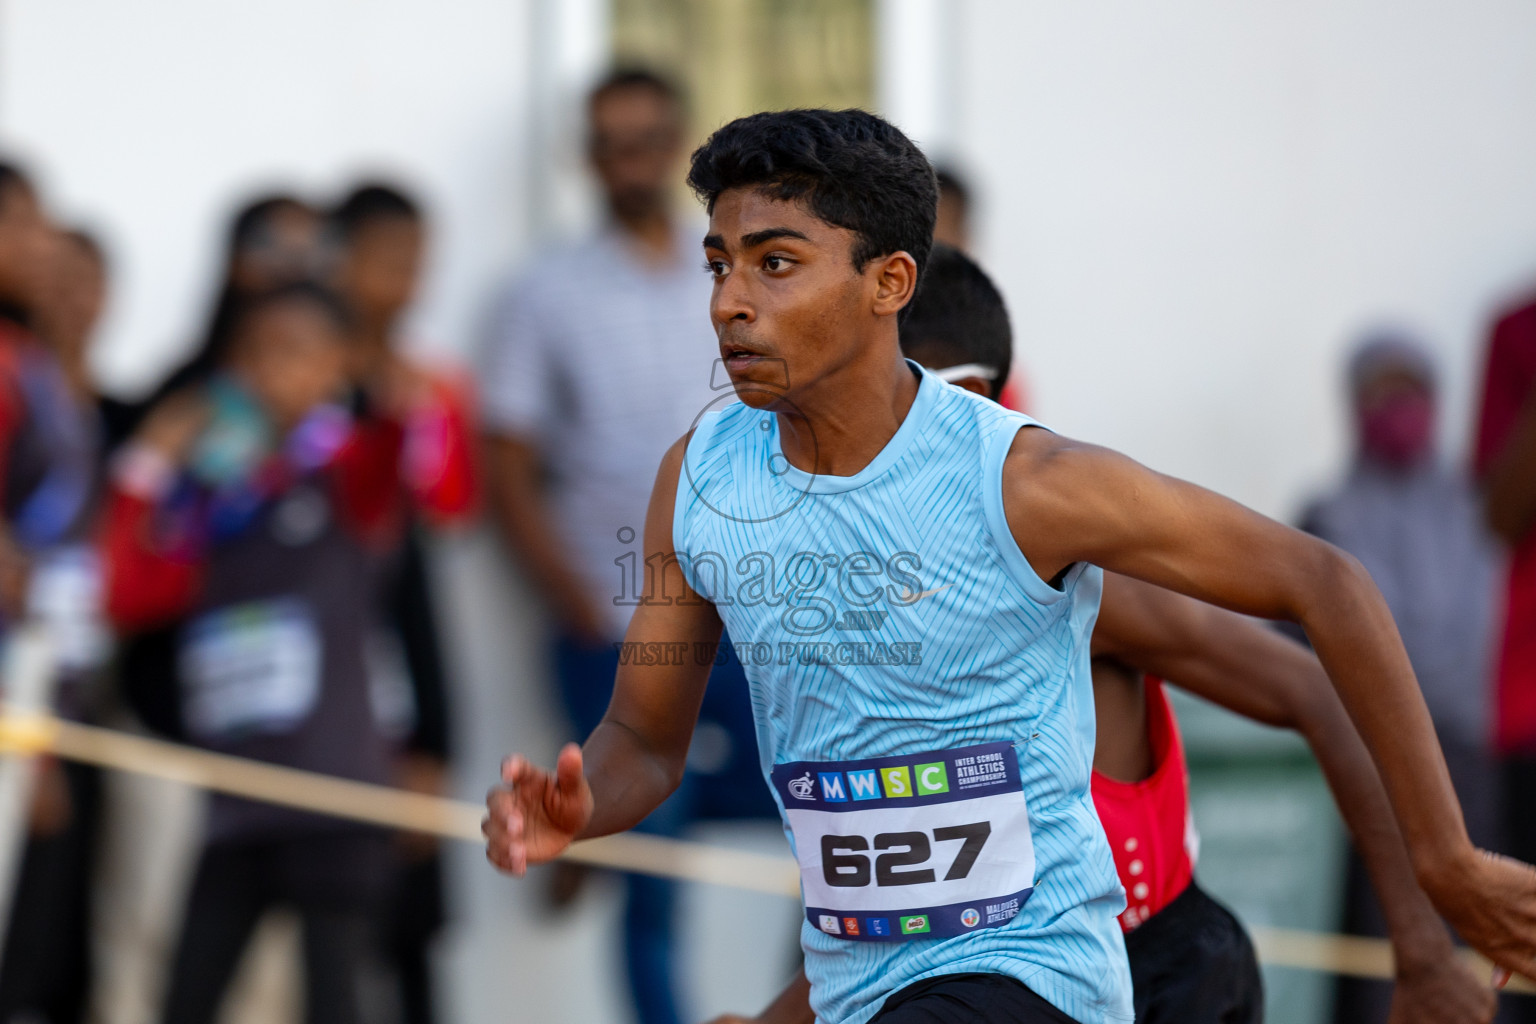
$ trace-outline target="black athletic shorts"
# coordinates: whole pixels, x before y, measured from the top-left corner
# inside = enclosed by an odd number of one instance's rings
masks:
[[[1013,978],[997,974],[973,973],[938,976],[917,982],[892,994],[869,1024],[1027,1024],[1076,1024],[1073,1019]]]
[[[1135,1018],[1138,1024],[1260,1024],[1263,1019],[1263,994],[1256,954],[1246,932],[1230,912],[1192,883],[1170,904],[1125,937],[1134,988]]]

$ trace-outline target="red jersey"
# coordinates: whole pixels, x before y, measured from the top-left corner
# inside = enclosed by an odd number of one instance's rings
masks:
[[[1093,771],[1091,784],[1092,796],[1111,848],[1128,906],[1119,918],[1124,932],[1130,932],[1167,906],[1189,886],[1198,849],[1190,811],[1188,773],[1181,739],[1170,702],[1161,681],[1148,676],[1145,687],[1149,738],[1153,755],[1153,772],[1140,782],[1122,782]]]
[[[1512,554],[1506,587],[1504,627],[1497,657],[1495,716],[1496,743],[1501,752],[1536,753],[1536,531],[1530,532]],[[1536,382],[1536,301],[1503,316],[1494,326],[1485,375],[1476,451],[1476,470],[1481,476],[1504,447],[1525,403],[1532,400]]]

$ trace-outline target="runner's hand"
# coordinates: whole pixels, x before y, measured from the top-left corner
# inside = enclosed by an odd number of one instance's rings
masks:
[[[593,810],[593,794],[583,772],[581,748],[573,743],[561,749],[554,774],[536,767],[521,755],[512,755],[502,763],[502,786],[492,790],[487,797],[488,813],[481,826],[487,841],[487,858],[500,870],[521,877],[529,867],[552,860],[567,848],[590,820]]]
[[[1388,1024],[1490,1024],[1497,1010],[1497,1000],[1490,985],[1448,947],[1445,956],[1409,967],[1400,962]]]
[[[1483,850],[1477,850],[1473,859],[1445,883],[1426,886],[1436,907],[1455,930],[1468,944],[1498,965],[1528,978],[1536,979],[1536,870],[1524,863]]]

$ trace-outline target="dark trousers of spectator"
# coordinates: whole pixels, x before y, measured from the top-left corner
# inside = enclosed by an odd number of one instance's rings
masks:
[[[1443,737],[1441,745],[1472,842],[1480,847],[1510,853],[1509,833],[1501,821],[1500,770],[1494,756],[1482,748]],[[1344,931],[1349,934],[1377,937],[1387,937],[1385,917],[1362,859],[1351,846],[1346,867]],[[1334,1024],[1384,1024],[1388,1018],[1394,986],[1389,981],[1339,977],[1335,993]],[[1506,997],[1497,1020],[1500,1024],[1536,1024],[1536,1017],[1520,1017],[1515,1003],[1525,1001],[1522,997]]]
[[[1536,863],[1536,752],[1506,757],[1501,764],[1503,791],[1503,822],[1506,853],[1527,863]],[[1507,995],[1502,997],[1499,1024],[1536,1024],[1536,995]]]
[[[363,1024],[369,1020],[367,986],[378,957],[376,929],[391,852],[387,835],[369,831],[208,845],[202,852],[188,903],[162,1018],[165,1024],[213,1024],[227,989],[256,925],[267,910],[281,905],[295,910],[301,919],[306,1022],[310,1024]]]
[[[383,952],[397,989],[401,1024],[434,1024],[434,991],[432,983],[431,954],[434,941],[446,918],[441,855],[435,852],[429,856],[403,862],[394,875],[388,896],[382,932],[385,947]]]
[[[697,760],[710,762],[708,775],[690,769],[677,791],[635,829],[639,832],[675,837],[699,817],[776,817],[776,811],[760,774],[746,676],[724,636],[720,658],[712,671],[694,745],[721,748],[702,752]],[[625,970],[639,1024],[679,1024],[685,1018],[678,1005],[675,966],[675,884],[644,875],[627,875],[623,926]],[[606,712],[620,658],[614,644],[591,646],[562,637],[555,646],[555,669],[563,701],[578,740],[588,736]]]
[[[57,834],[27,840],[15,889],[0,970],[0,1024],[25,1015],[52,1024],[78,1024],[85,1019],[91,980],[90,929],[92,882],[100,801],[100,776],[98,770],[66,762],[62,767],[71,803],[69,823]]]

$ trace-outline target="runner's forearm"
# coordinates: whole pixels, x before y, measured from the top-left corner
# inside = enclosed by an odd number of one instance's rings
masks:
[[[1094,635],[1094,649],[1154,674],[1244,716],[1303,734],[1321,766],[1383,902],[1393,938],[1405,960],[1445,954],[1450,939],[1417,882],[1384,787],[1371,757],[1316,657],[1302,645],[1260,622],[1112,573],[1106,573],[1100,619]]]
[[[605,718],[582,746],[586,776],[594,797],[593,816],[577,839],[613,834],[634,827],[670,796],[680,783],[686,761],[686,748],[681,755],[660,751],[647,744],[635,730],[610,718]]]
[[[1448,932],[1419,884],[1381,778],[1365,746],[1322,671],[1309,654],[1296,658],[1297,679],[1310,679],[1310,692],[1298,707],[1297,729],[1306,737],[1318,761],[1367,870],[1382,907],[1401,972],[1432,963],[1449,954],[1452,948]]]
[[[1315,582],[1299,620],[1377,766],[1407,843],[1417,877],[1428,888],[1457,873],[1474,853],[1431,721],[1389,610],[1363,566],[1334,549],[1319,544],[1320,556],[1308,577]]]

